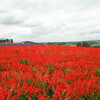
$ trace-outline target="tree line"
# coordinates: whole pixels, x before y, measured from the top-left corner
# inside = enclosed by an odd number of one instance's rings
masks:
[[[90,47],[90,43],[88,42],[79,42],[75,45],[77,46],[82,47]]]

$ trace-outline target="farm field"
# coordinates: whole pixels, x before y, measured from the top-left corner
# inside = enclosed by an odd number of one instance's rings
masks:
[[[100,49],[98,48],[92,48],[78,47],[58,46],[4,46],[6,47],[1,46],[0,49],[0,100],[100,100]]]

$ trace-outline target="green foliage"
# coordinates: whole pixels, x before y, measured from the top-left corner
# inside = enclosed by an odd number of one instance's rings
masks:
[[[16,100],[28,100],[28,95],[22,95]],[[32,99],[33,100],[38,100],[38,97],[34,95],[30,95],[30,96]]]
[[[17,90],[16,89],[12,92],[12,96],[16,95],[17,94]]]
[[[29,96],[33,99],[31,100],[38,100],[38,97],[34,95]]]
[[[67,84],[71,84],[75,82],[73,81],[67,81],[66,80]]]
[[[72,70],[70,69],[66,69],[62,71],[66,74],[70,74],[75,71]]]
[[[7,77],[8,80],[14,79],[11,77]]]
[[[97,89],[94,89],[94,97],[93,95],[94,99],[95,100],[100,100],[100,94],[97,94],[99,93],[95,90]]]
[[[20,64],[28,65],[28,61],[30,61],[26,59],[22,61],[19,61]]]
[[[91,47],[97,48],[100,48],[100,45],[95,45]]]
[[[91,96],[89,95],[91,94],[87,94],[87,95],[81,97],[79,100],[92,100]],[[100,99],[99,95],[95,89],[94,90],[93,100],[100,100]]]
[[[41,81],[39,82],[38,82],[37,86],[41,88],[41,89],[45,89],[46,87],[46,85],[43,85]]]
[[[20,81],[20,86],[22,87],[24,83],[23,80],[21,83]]]
[[[96,69],[96,74],[99,78],[100,76],[100,69]]]
[[[76,46],[86,47],[90,47],[90,43],[88,42],[77,42]]]
[[[11,39],[11,43],[13,43],[13,39]]]
[[[27,82],[29,86],[33,83],[35,82],[32,80],[28,80],[25,82]]]
[[[34,66],[34,64],[33,63],[29,63],[29,59],[25,59],[21,61],[18,62],[21,64],[27,65],[30,66]]]
[[[38,70],[39,69],[33,69],[32,72],[36,73]]]
[[[1,72],[5,70],[3,65],[0,65],[0,70]]]
[[[16,100],[28,100],[28,95],[22,95]]]
[[[46,89],[48,90],[46,91],[49,97],[52,98],[52,97],[54,93],[52,87],[48,88],[50,89]],[[50,100],[50,99],[49,98],[49,100]]]
[[[52,74],[53,74],[55,67],[49,66],[51,67],[48,67],[51,75]]]
[[[79,42],[75,45],[77,46],[81,46],[81,43]]]
[[[4,69],[0,69],[1,72],[5,70]]]
[[[31,63],[28,65],[35,66],[33,65],[35,64]]]
[[[87,42],[82,42],[82,47],[90,47],[90,44]]]
[[[87,94],[87,95],[81,97],[79,100],[91,100],[90,95],[91,94]]]

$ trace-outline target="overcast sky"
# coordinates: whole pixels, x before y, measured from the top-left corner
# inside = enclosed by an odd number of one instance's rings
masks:
[[[11,38],[16,42],[24,41],[28,40],[38,42],[54,42],[59,41],[57,42],[66,41],[71,41],[90,40],[96,40],[100,39],[100,0],[0,0],[0,38],[6,38],[11,39]]]

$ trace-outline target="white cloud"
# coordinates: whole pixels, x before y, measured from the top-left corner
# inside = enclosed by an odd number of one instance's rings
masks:
[[[0,37],[3,38],[12,38],[17,42],[27,40],[35,41],[39,42],[48,41],[72,41],[81,40],[100,39],[100,22],[99,18],[100,14],[100,1],[98,0],[52,0],[54,1],[48,0],[19,0],[21,1],[15,0],[0,0]]]

